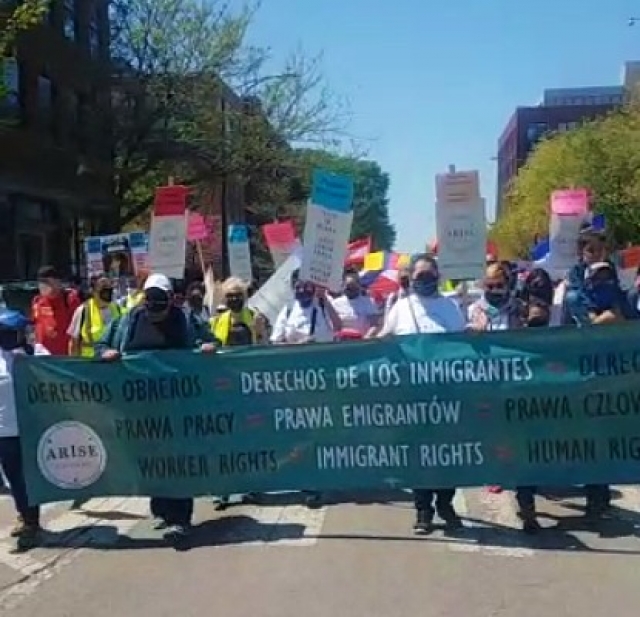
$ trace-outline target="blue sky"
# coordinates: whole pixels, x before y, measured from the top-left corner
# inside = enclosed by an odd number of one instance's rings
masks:
[[[349,100],[353,115],[351,131],[362,139],[370,155],[391,175],[390,213],[398,232],[397,250],[420,251],[434,236],[434,176],[452,163],[460,169],[480,169],[482,190],[492,217],[495,195],[497,138],[515,107],[537,103],[544,88],[618,84],[624,60],[640,59],[640,24],[633,28],[626,26],[629,16],[640,16],[640,0],[440,0],[264,0],[250,34],[251,42],[269,45],[280,58],[300,44],[309,53],[323,52],[325,77],[336,92]]]

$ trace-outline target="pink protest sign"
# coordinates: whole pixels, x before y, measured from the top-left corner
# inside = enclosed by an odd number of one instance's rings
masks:
[[[201,214],[197,212],[189,212],[188,218],[187,235],[187,239],[190,241],[201,241],[206,239],[211,233],[210,227],[206,218]]]
[[[562,216],[575,215],[585,215],[589,209],[589,193],[587,189],[570,189],[566,190],[558,190],[553,192],[551,196],[551,213]]]
[[[288,249],[296,242],[296,233],[292,221],[287,221],[263,225],[262,230],[267,244],[270,249]]]

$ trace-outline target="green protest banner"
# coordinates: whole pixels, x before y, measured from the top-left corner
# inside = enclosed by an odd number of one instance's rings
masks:
[[[640,477],[640,344],[637,325],[539,330],[509,333],[410,336],[386,341],[249,349],[207,355],[185,352],[143,354],[110,364],[97,361],[48,358],[21,358],[17,365],[17,403],[29,494],[33,503],[108,495],[157,495],[171,497],[272,490],[479,486],[558,485],[605,482],[636,483]]]

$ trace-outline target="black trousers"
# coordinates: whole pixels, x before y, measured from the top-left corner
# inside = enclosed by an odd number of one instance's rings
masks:
[[[169,525],[190,525],[193,513],[194,504],[194,500],[190,498],[179,499],[171,498],[152,497],[150,500],[150,508],[153,516],[162,520]]]
[[[455,494],[455,489],[413,489],[415,510],[427,512],[431,517],[437,511],[439,512],[453,508],[453,501]]]
[[[23,469],[22,457],[19,437],[2,437],[0,440],[0,464],[9,483],[10,489],[18,515],[22,518],[25,523],[33,525],[39,524],[39,518],[40,510],[38,506],[29,506]]]
[[[586,485],[585,490],[587,506],[588,509],[594,508],[595,509],[606,509],[610,506],[611,498],[611,491],[609,485]]]
[[[524,487],[516,487],[516,499],[519,509],[519,513],[522,515],[535,515],[535,503],[536,487],[528,486]]]

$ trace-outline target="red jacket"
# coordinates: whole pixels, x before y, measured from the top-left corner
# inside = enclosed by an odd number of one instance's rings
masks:
[[[36,296],[32,302],[32,319],[34,323],[36,342],[41,344],[53,355],[68,355],[69,343],[68,329],[75,311],[82,304],[78,295],[75,291],[64,290],[60,293],[49,296]]]

